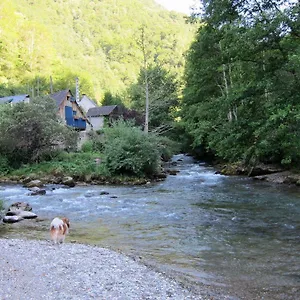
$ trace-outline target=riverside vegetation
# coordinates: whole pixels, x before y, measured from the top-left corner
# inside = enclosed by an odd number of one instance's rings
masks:
[[[49,98],[35,98],[29,104],[21,103],[11,106],[0,106],[0,129],[3,133],[0,138],[0,172],[2,178],[19,181],[30,175],[32,179],[45,177],[49,178],[67,176],[71,176],[77,181],[95,181],[117,183],[131,181],[144,183],[147,177],[148,180],[157,176],[161,173],[161,158],[169,159],[173,153],[170,149],[175,149],[176,144],[168,139],[151,133],[147,134],[130,121],[119,120],[104,128],[102,133],[91,132],[90,139],[83,145],[81,149],[77,151],[77,133],[60,122],[56,114],[55,102]]]
[[[35,91],[31,94],[47,95],[49,87],[48,75],[53,75],[55,89],[70,87],[74,90],[74,78],[79,76],[82,89],[102,103],[123,105],[145,114],[145,93],[149,96],[150,107],[149,134],[145,134],[131,124],[122,122],[104,130],[103,136],[95,134],[81,152],[75,151],[76,133],[58,123],[50,100],[39,96],[28,108],[21,106],[0,108],[1,118],[0,168],[2,174],[15,175],[41,172],[64,173],[79,177],[102,176],[106,178],[120,176],[153,177],[159,170],[161,156],[167,158],[172,151],[169,146],[179,142],[181,151],[192,151],[203,156],[208,155],[218,161],[246,166],[247,172],[260,163],[275,164],[281,168],[299,170],[300,160],[300,44],[299,5],[297,1],[261,0],[253,2],[203,1],[203,12],[192,16],[191,23],[185,24],[183,15],[166,12],[152,1],[78,1],[36,2],[4,0],[0,5],[1,45],[0,91],[3,96],[15,92]],[[67,152],[58,149],[63,144]],[[194,28],[198,29],[193,40]]]

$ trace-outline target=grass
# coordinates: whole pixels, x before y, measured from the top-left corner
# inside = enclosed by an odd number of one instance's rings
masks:
[[[38,179],[48,177],[59,177],[70,176],[74,178],[74,180],[86,182],[90,181],[107,182],[114,184],[121,184],[126,182],[130,182],[136,184],[143,184],[145,180],[142,178],[120,175],[112,176],[101,161],[103,156],[101,153],[93,152],[73,152],[71,153],[63,152],[51,160],[38,163],[25,165],[18,169],[10,171],[5,177],[9,178],[15,181],[29,177],[33,179]]]
[[[71,176],[78,179],[82,177],[94,175],[94,176],[101,175],[105,176],[108,175],[104,167],[99,163],[96,162],[101,160],[101,153],[90,153],[84,152],[72,153],[62,152],[62,153],[50,161],[46,161],[38,163],[25,165],[20,168],[16,170],[11,171],[8,175],[13,176],[23,176],[31,174],[40,175],[67,176]]]
[[[5,209],[4,204],[4,202],[1,198],[0,201],[0,215],[2,210],[3,211]]]

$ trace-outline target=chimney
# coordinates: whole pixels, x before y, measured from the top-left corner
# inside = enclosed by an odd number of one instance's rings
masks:
[[[79,83],[79,79],[77,76],[76,79],[76,102],[79,103],[80,99]]]

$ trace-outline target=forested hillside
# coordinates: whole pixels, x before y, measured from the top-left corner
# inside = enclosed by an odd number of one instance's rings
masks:
[[[143,55],[140,43],[142,28],[144,29],[144,41],[148,57],[148,64],[154,63],[158,64],[177,76],[182,75],[184,67],[184,53],[188,48],[193,38],[194,32],[192,25],[186,24],[184,15],[166,11],[152,0],[105,0],[101,1],[91,0],[2,0],[0,4],[0,95],[4,96],[9,94],[22,92],[39,94],[48,93],[50,89],[50,76],[52,77],[54,91],[68,87],[74,88],[75,82],[75,77],[79,76],[81,91],[101,102],[105,92],[118,93],[124,93],[130,85],[136,82],[143,63]]]
[[[203,18],[205,25],[200,26],[196,39],[189,51],[186,72],[186,85],[184,93],[182,117],[186,131],[191,135],[194,146],[201,145],[214,154],[221,158],[232,161],[241,161],[254,166],[258,161],[282,163],[287,166],[295,166],[300,164],[300,6],[298,1],[261,0],[257,1],[205,1]]]

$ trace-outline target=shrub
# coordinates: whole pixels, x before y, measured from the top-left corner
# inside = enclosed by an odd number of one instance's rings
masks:
[[[93,152],[93,142],[89,140],[90,141],[86,141],[85,144],[84,142],[81,148],[81,151],[84,152]]]
[[[111,174],[116,175],[121,175],[153,176],[157,172],[160,165],[160,154],[158,148],[158,142],[156,137],[150,134],[146,134],[138,128],[133,126],[132,122],[122,120],[118,120],[112,124],[112,126],[105,129],[105,141],[103,154],[104,158],[103,163]]]
[[[9,163],[7,158],[4,156],[0,156],[0,175],[4,175],[8,173],[10,169],[9,167]]]
[[[163,136],[158,136],[157,138],[158,140],[159,150],[161,157],[163,161],[169,161],[175,153],[181,152],[180,151],[180,145],[179,143],[172,140],[167,137]]]
[[[10,173],[13,175],[21,176],[25,174],[28,176],[28,174],[37,174],[41,176],[48,174],[61,176],[65,175],[72,176],[76,179],[81,180],[87,175],[94,176],[105,174],[102,164],[97,164],[95,160],[101,158],[101,154],[92,152],[71,153],[65,152],[61,152],[56,158],[50,161],[46,161],[38,163],[25,165],[21,168]]]
[[[53,153],[57,152],[57,148],[66,148],[71,149],[75,148],[77,139],[77,133],[71,129],[62,124],[57,115],[57,107],[54,100],[48,97],[32,99],[30,103],[19,103],[12,106],[6,105],[1,106],[0,111],[0,129],[1,133],[0,140],[0,152],[7,157],[11,166],[18,167],[23,163],[29,163],[42,161],[46,157],[51,157]]]

